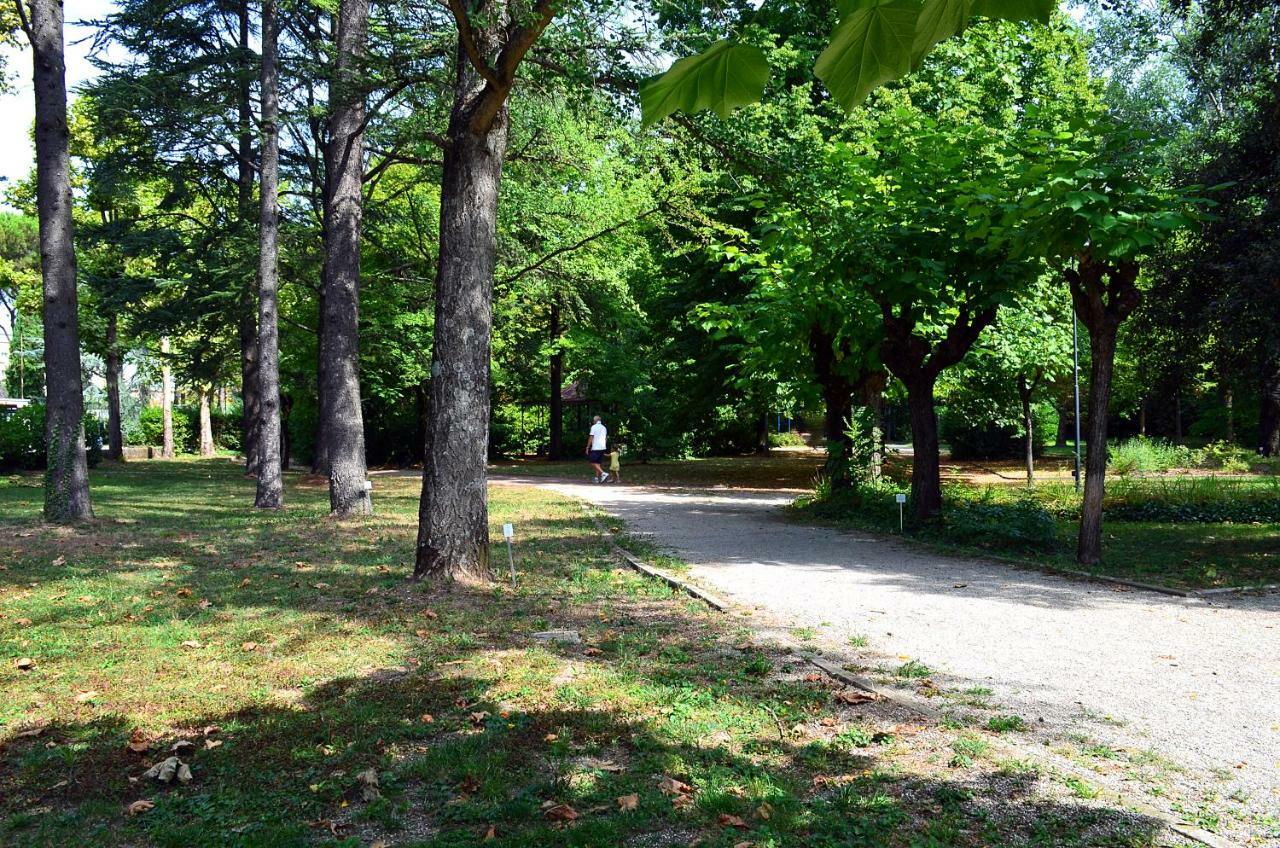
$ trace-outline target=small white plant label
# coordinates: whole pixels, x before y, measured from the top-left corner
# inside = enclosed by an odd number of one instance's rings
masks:
[[[907,495],[899,493],[895,495],[895,499],[896,503],[903,504],[907,501]]]
[[[502,529],[504,539],[510,539],[514,537],[514,526],[510,523],[504,523]]]

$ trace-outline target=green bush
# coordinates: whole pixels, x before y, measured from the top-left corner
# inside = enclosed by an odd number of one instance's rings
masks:
[[[807,444],[802,434],[797,431],[769,433],[769,447],[805,447]]]
[[[0,469],[9,470],[43,468],[46,457],[44,426],[44,407],[38,404],[33,404],[8,414],[0,414]]]
[[[950,455],[955,460],[978,459],[1005,459],[1022,458],[1025,454],[1025,437],[1021,424],[996,422],[973,417],[966,409],[943,409],[939,417],[940,438],[950,446]],[[1033,405],[1033,455],[1039,457],[1043,451],[1046,436],[1057,432],[1058,414],[1049,403]]]
[[[159,406],[148,406],[141,411],[139,418],[139,427],[142,444],[155,447],[163,446],[163,412]],[[185,408],[176,406],[173,410],[173,430],[175,450],[189,450],[188,446],[193,438],[193,430],[192,422]],[[198,440],[198,433],[194,438]]]
[[[1191,448],[1162,440],[1137,437],[1117,443],[1109,448],[1108,471],[1122,477],[1137,473],[1148,473],[1161,472],[1179,468],[1192,468],[1198,465],[1196,453]]]
[[[1280,479],[1274,478],[1266,483],[1210,477],[1181,477],[1172,479],[1133,481],[1120,481],[1110,489],[1105,506],[1106,517],[1111,520],[1174,523],[1213,523],[1220,522],[1243,523],[1280,523]]]
[[[974,502],[953,503],[943,514],[942,522],[946,540],[958,543],[986,547],[998,547],[1044,551],[1051,550],[1058,545],[1057,522],[1048,511],[1032,500],[1024,499],[1012,503]]]
[[[31,470],[45,468],[47,453],[45,435],[45,407],[41,404],[35,403],[8,414],[0,414],[0,470]],[[87,413],[83,421],[86,442],[87,458],[90,467],[96,467],[101,460],[107,438],[106,423]]]

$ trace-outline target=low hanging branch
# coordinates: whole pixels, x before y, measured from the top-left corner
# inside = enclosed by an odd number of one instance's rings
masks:
[[[601,238],[639,221],[663,209],[666,204],[661,203],[629,219],[620,222],[585,237],[571,244],[560,247],[541,257],[537,261],[496,282],[499,286],[505,286],[536,270],[558,256],[574,251],[597,239]]]

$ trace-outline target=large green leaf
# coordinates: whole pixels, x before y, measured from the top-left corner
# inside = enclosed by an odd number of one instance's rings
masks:
[[[965,30],[976,0],[925,0],[916,22],[915,35],[912,46],[912,69],[918,68],[928,53],[938,43]]]
[[[721,118],[726,117],[734,108],[756,102],[760,99],[769,76],[768,61],[757,47],[723,39],[699,54],[681,59],[665,72],[642,83],[639,90],[643,124],[648,126],[677,111],[692,114],[705,109],[714,110]]]
[[[834,97],[847,109],[855,108],[877,86],[906,74],[911,69],[917,20],[922,8],[918,0],[891,0],[880,5],[855,9],[844,17],[833,32],[829,45],[819,57],[815,65],[815,74],[824,81]]]
[[[1058,0],[974,0],[972,14],[978,17],[1044,22],[1048,22],[1058,5]]]

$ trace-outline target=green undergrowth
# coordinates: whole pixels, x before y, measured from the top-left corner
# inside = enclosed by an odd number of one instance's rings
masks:
[[[1182,478],[1120,478],[1108,482],[1105,505],[1103,562],[1091,569],[1094,573],[1185,589],[1247,587],[1280,583],[1280,478],[1271,476],[1237,477],[1190,476]],[[1074,560],[1080,497],[1071,484],[1043,483],[1033,486],[952,484],[944,487],[944,510],[940,521],[924,524],[913,523],[907,503],[905,535],[947,552],[996,554],[1037,566],[1079,570]],[[791,512],[797,517],[879,532],[898,533],[899,517],[893,494],[904,487],[881,486],[877,488],[798,498]]]
[[[1098,799],[1085,800],[1034,774],[1009,772],[980,741],[996,732],[909,726],[885,704],[850,704],[834,696],[836,685],[707,608],[619,566],[578,503],[544,491],[503,485],[492,490],[492,521],[516,524],[518,582],[442,588],[405,581],[413,554],[418,482],[411,477],[379,477],[374,517],[340,524],[327,518],[323,481],[288,475],[288,511],[267,515],[251,510],[252,486],[230,461],[147,462],[93,472],[96,521],[81,529],[54,528],[40,523],[41,481],[31,476],[0,478],[0,688],[0,844],[16,846],[452,846],[891,846],[1144,846],[1169,843],[1159,824]],[[182,739],[193,780],[170,788],[143,775]],[[582,642],[542,641],[535,632],[576,630]]]

